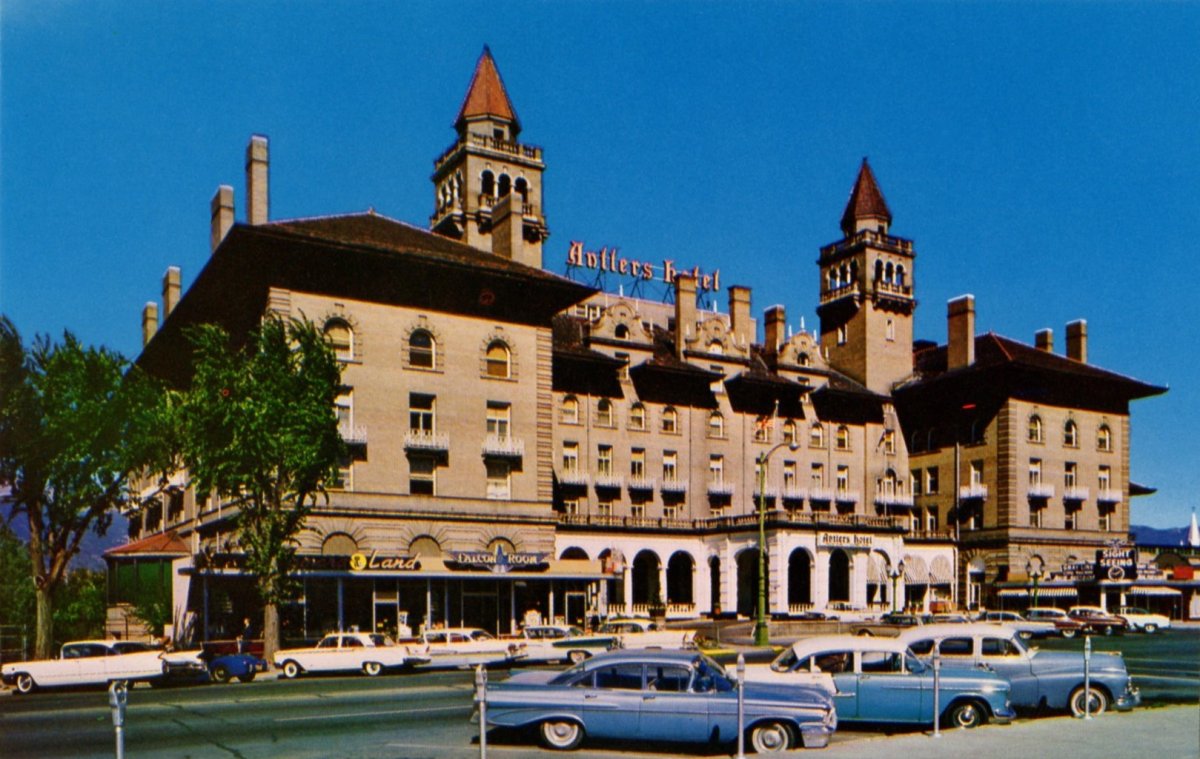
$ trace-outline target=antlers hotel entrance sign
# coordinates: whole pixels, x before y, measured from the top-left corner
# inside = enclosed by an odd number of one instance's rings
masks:
[[[584,242],[572,241],[569,248],[566,262],[569,267],[578,267],[623,275],[642,280],[652,280],[656,278],[656,272],[660,274],[662,283],[671,284],[679,273],[689,273],[696,278],[698,291],[716,291],[720,289],[720,274],[719,269],[709,274],[702,273],[701,268],[697,266],[690,270],[676,268],[674,260],[664,259],[660,266],[646,261],[627,258],[619,255],[619,248],[606,246],[597,251],[584,249]]]

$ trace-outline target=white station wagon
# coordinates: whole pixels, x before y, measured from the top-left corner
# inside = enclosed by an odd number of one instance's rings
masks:
[[[386,669],[395,669],[428,662],[428,657],[397,644],[385,635],[352,632],[328,634],[314,647],[279,650],[274,656],[275,666],[280,667],[285,678],[294,678],[305,672],[361,671],[368,676],[377,676]]]
[[[18,694],[27,694],[39,688],[102,684],[114,681],[155,681],[170,673],[187,671],[204,672],[207,668],[198,657],[199,651],[168,652],[140,644],[111,640],[87,640],[66,643],[61,648],[59,657],[55,659],[8,663],[0,669],[0,676],[5,684],[13,686]]]

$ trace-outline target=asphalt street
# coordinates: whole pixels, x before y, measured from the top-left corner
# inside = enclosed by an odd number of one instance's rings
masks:
[[[302,678],[295,681],[261,679],[249,684],[156,689],[141,685],[130,691],[126,728],[126,756],[133,757],[362,757],[366,759],[429,759],[479,757],[478,730],[468,722],[472,707],[472,672],[465,671],[407,673],[373,678],[359,676]],[[1095,650],[1121,650],[1145,696],[1146,706],[1127,714],[1108,714],[1089,722],[1062,717],[1024,718],[1009,726],[988,726],[972,731],[949,731],[937,740],[920,731],[900,731],[890,736],[877,730],[840,729],[822,756],[1008,757],[1013,756],[1101,759],[1127,757],[1200,757],[1200,629],[1156,635],[1093,640]],[[114,740],[106,692],[99,690],[41,692],[28,697],[0,696],[0,757],[113,757]],[[604,756],[730,756],[728,748],[589,743],[571,756],[587,759]],[[523,735],[491,734],[488,755],[516,759],[553,756]],[[1081,648],[1082,641],[1039,641],[1044,648]]]

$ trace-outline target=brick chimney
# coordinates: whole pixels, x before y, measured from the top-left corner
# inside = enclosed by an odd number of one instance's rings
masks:
[[[768,352],[776,353],[785,339],[786,327],[786,314],[784,305],[775,305],[765,310],[764,317],[765,347]]]
[[[972,365],[974,361],[975,313],[974,296],[967,294],[951,300],[948,304],[948,339],[947,368],[952,370]]]
[[[687,274],[678,274],[675,279],[675,330],[676,354],[678,358],[683,359],[687,338],[691,336],[696,326],[696,299],[697,283],[695,277]]]
[[[1053,329],[1046,328],[1035,332],[1035,347],[1040,350],[1050,353],[1054,353],[1054,348]]]
[[[247,223],[251,225],[267,224],[269,213],[269,159],[268,140],[264,135],[252,135],[246,149],[245,167],[246,183]]]
[[[162,281],[163,320],[165,320],[172,312],[179,301],[181,288],[181,269],[175,265],[167,268]]]
[[[747,287],[734,285],[729,287],[728,296],[731,329],[735,342],[739,345],[749,345],[756,338],[751,318],[751,290]]]
[[[1081,319],[1068,323],[1066,327],[1067,357],[1082,363],[1087,363],[1087,321]]]
[[[158,326],[158,305],[151,301],[145,303],[142,312],[142,332],[143,348],[149,343],[156,333]]]
[[[540,253],[525,244],[523,233],[522,199],[517,193],[509,193],[492,206],[492,254],[541,269]]]
[[[211,203],[211,226],[210,237],[211,251],[215,251],[234,224],[234,200],[233,187],[226,185],[220,185],[213,197]]]

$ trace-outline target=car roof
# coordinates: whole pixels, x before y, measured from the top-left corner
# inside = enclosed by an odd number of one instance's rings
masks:
[[[650,660],[663,663],[677,663],[683,665],[689,665],[696,660],[699,655],[697,651],[681,650],[667,650],[655,648],[630,648],[603,652],[597,654],[587,660],[589,665],[603,665],[616,664],[624,662],[644,662]]]
[[[972,637],[982,635],[987,635],[1003,637],[1011,637],[1019,632],[1015,627],[1001,623],[976,622],[972,623],[937,623],[902,631],[897,639],[904,642],[931,637]]]
[[[63,646],[82,645],[100,645],[110,647],[118,643],[123,643],[138,642],[136,641],[130,641],[110,639],[109,640],[93,639],[86,640],[72,641],[63,644]]]
[[[856,651],[869,650],[883,650],[897,652],[903,652],[907,650],[907,644],[900,642],[898,638],[869,636],[857,636],[846,634],[826,635],[804,638],[796,641],[791,647],[796,656],[806,656],[818,651],[827,650],[833,648]],[[928,630],[927,626],[915,629]]]

